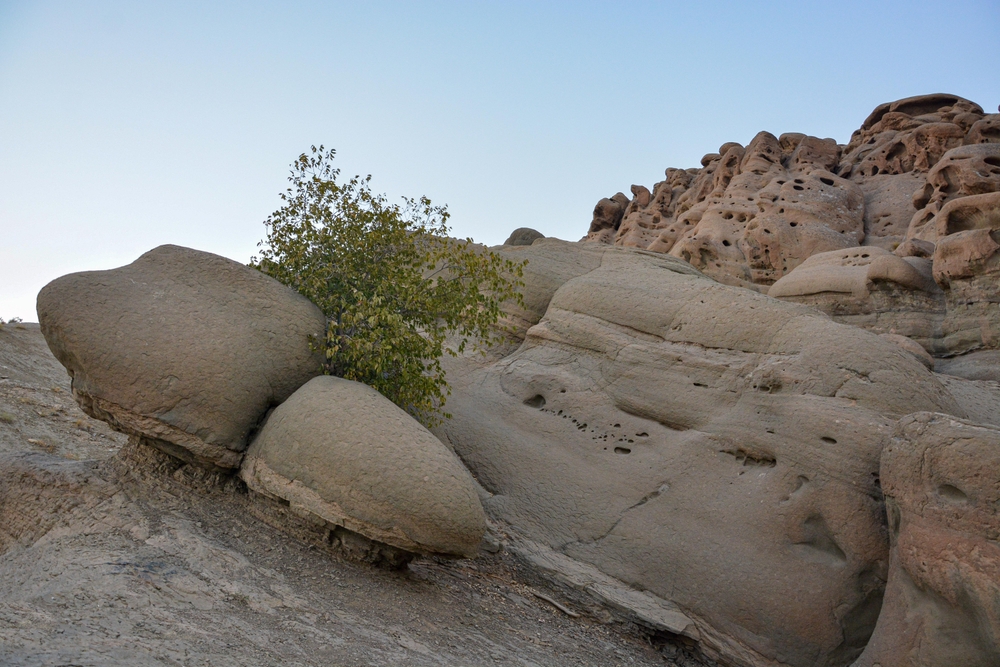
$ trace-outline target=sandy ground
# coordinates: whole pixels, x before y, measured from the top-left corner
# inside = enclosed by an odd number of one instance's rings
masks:
[[[645,665],[694,667],[706,664],[682,645],[616,618],[600,608],[585,608],[563,598],[504,549],[465,561],[419,558],[400,571],[383,569],[350,560],[311,533],[308,524],[250,495],[238,480],[205,474],[120,435],[82,413],[71,398],[67,374],[49,352],[35,324],[0,329],[0,665],[287,665]],[[294,538],[268,524],[286,525]]]

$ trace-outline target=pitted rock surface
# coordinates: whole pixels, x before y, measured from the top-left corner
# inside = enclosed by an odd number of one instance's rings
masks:
[[[888,545],[877,475],[880,453],[900,416],[924,409],[967,415],[949,391],[911,352],[860,329],[838,324],[810,308],[786,303],[684,272],[685,263],[649,252],[608,249],[596,267],[567,279],[552,295],[543,318],[527,331],[522,348],[501,360],[485,364],[471,357],[448,362],[454,390],[447,406],[455,417],[435,430],[454,449],[492,497],[484,502],[487,512],[532,540],[671,603],[696,625],[699,645],[726,661],[744,665],[847,664],[861,652],[875,624],[886,576]],[[565,244],[584,257],[594,246]]]
[[[632,200],[614,202],[601,200],[586,240],[667,253],[684,260],[716,280],[817,306],[839,321],[871,329],[916,338],[932,355],[947,356],[1000,347],[1000,312],[994,307],[966,307],[973,302],[995,304],[992,249],[983,233],[965,234],[975,229],[1000,229],[1000,114],[986,114],[979,105],[952,94],[933,94],[903,99],[877,106],[846,145],[798,133],[758,134],[747,147],[731,142],[704,156],[701,169],[666,169],[666,179],[651,188],[632,185]],[[891,280],[872,282],[865,299],[858,290],[842,290],[844,280],[828,272],[831,282],[824,286],[814,264],[803,266],[811,257],[860,247],[877,248],[903,257],[940,258],[938,268],[920,273],[936,278],[941,288],[915,291]],[[792,285],[810,284],[811,296],[785,292]],[[965,281],[953,289],[953,274]],[[936,244],[948,248],[935,256]]]

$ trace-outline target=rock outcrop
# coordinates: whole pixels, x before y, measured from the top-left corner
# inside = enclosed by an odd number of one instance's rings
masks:
[[[941,357],[1000,347],[1000,319],[995,268],[1000,232],[1000,114],[985,114],[979,105],[954,95],[934,94],[900,100],[878,106],[846,145],[793,132],[776,137],[763,131],[745,147],[729,142],[703,158],[701,169],[666,169],[666,179],[651,188],[633,185],[631,201],[621,194],[598,204],[586,240],[672,254],[723,283],[742,286],[817,307],[838,320],[880,332],[915,337],[931,354]],[[937,282],[940,289],[923,280],[918,288],[874,275],[866,289],[844,290],[844,276],[825,271],[831,282],[825,284],[810,257],[858,248],[894,253]],[[853,283],[865,279],[859,269]]]
[[[514,246],[531,245],[537,239],[545,237],[539,232],[530,228],[523,227],[514,230],[506,240],[503,245],[508,246]]]
[[[106,421],[118,430],[144,439],[174,456],[221,468],[238,467],[249,435],[269,408],[279,404],[312,377],[320,373],[321,359],[310,350],[310,338],[324,335],[325,315],[304,297],[258,271],[217,255],[166,244],[144,254],[131,264],[114,270],[73,273],[51,282],[40,291],[37,304],[40,327],[51,350],[71,375],[73,394],[87,414]]]
[[[453,453],[419,423],[371,387],[341,378],[322,376],[310,380],[270,415],[248,450],[239,474],[252,490],[289,503],[292,509],[334,529],[340,526],[373,540],[411,552],[473,557],[477,552],[485,530],[485,516],[472,478]]]
[[[994,666],[1000,661],[1000,465],[1000,431],[938,414],[921,413],[902,419],[893,438],[882,454],[881,478],[886,500],[891,543],[889,577],[882,609],[874,635],[855,667],[918,667],[930,665]]]
[[[945,386],[908,351],[858,328],[837,324],[814,310],[708,280],[674,257],[609,247],[596,256],[594,246],[546,240],[527,248],[503,250],[529,260],[528,291],[550,295],[542,319],[526,331],[524,344],[513,354],[492,362],[466,358],[450,362],[453,393],[447,407],[454,417],[437,429],[492,496],[484,503],[488,513],[524,539],[551,551],[550,563],[567,558],[593,566],[675,611],[660,629],[698,639],[705,650],[742,665],[844,665],[860,654],[876,622],[887,571],[888,546],[878,473],[880,453],[900,416],[923,410],[966,415]]]

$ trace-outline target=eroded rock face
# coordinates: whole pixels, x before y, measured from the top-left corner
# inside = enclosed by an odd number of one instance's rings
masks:
[[[878,106],[846,145],[798,133],[758,134],[747,147],[729,142],[703,158],[701,169],[667,169],[666,178],[651,189],[632,185],[633,199],[614,204],[623,211],[621,222],[594,224],[587,239],[670,254],[684,260],[718,281],[816,305],[838,320],[881,332],[915,337],[931,354],[947,356],[1000,345],[1000,310],[967,306],[974,303],[995,303],[990,244],[982,229],[1000,230],[1000,114],[985,114],[979,105],[954,95],[934,94],[904,99]],[[891,279],[871,281],[864,299],[858,289],[844,290],[842,276],[824,286],[812,263],[790,282],[786,278],[812,257],[860,247],[881,249],[908,261],[924,275],[936,278],[940,287],[915,291]],[[808,281],[811,296],[786,291],[793,282],[799,288]],[[937,257],[938,268],[931,270],[913,259]],[[952,288],[952,275],[962,280]],[[865,282],[859,270],[855,282]],[[781,289],[767,291],[780,281]],[[935,255],[936,243],[945,247]]]
[[[934,349],[945,314],[945,295],[933,279],[931,259],[912,256],[900,257],[878,246],[863,246],[813,255],[795,270],[775,283],[768,291],[769,296],[814,307],[834,317],[837,321],[862,327],[880,334],[897,334],[914,339],[929,349]]]
[[[258,271],[217,255],[166,244],[146,253],[131,264],[117,269],[69,274],[50,283],[39,292],[37,307],[40,325],[50,349],[71,375],[73,392],[84,411],[126,433],[146,438],[168,453],[192,461],[223,468],[238,467],[250,433],[269,408],[281,402],[320,371],[321,359],[310,350],[310,336],[322,337],[326,324],[324,314],[304,297]]]
[[[881,478],[887,504],[891,542],[889,576],[883,606],[874,635],[855,667],[911,667],[933,665],[993,666],[1000,663],[1000,545],[1000,430],[955,419],[947,415],[923,413],[903,418],[881,458]]]
[[[324,375],[310,380],[272,413],[248,450],[239,474],[253,491],[289,502],[294,510],[332,526],[341,526],[371,539],[412,552],[472,557],[476,554],[485,529],[485,516],[471,476],[454,454],[420,424],[371,387],[339,378]]]
[[[813,310],[701,278],[675,258],[608,247],[595,268],[567,280],[552,295],[543,318],[529,330],[519,351],[493,363],[453,360],[449,372],[455,383],[448,407],[454,418],[437,429],[493,497],[484,503],[488,512],[515,532],[564,556],[588,563],[646,593],[669,601],[694,623],[701,646],[739,665],[843,665],[859,655],[875,624],[887,571],[888,545],[878,480],[879,455],[898,417],[921,409],[965,414],[946,389],[910,352],[860,329],[837,324]]]

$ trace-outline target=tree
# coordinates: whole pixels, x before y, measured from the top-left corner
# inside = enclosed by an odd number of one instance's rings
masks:
[[[336,151],[314,146],[291,165],[290,186],[280,197],[285,204],[265,221],[268,236],[258,244],[261,256],[252,258],[251,265],[295,289],[318,305],[329,319],[325,340],[316,343],[326,358],[326,373],[368,384],[427,425],[433,425],[450,416],[441,410],[450,391],[440,361],[444,353],[458,355],[470,344],[481,351],[502,339],[505,328],[498,326],[502,304],[509,300],[523,305],[520,292],[523,263],[515,263],[466,240],[448,239],[447,208],[433,205],[428,198],[403,199],[403,205],[389,204],[384,196],[371,193],[370,176],[337,183],[340,171],[332,165]]]

